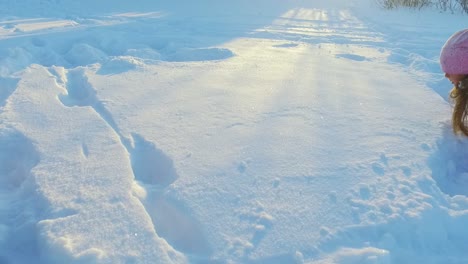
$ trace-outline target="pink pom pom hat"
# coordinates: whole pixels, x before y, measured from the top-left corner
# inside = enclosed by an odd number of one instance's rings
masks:
[[[440,56],[440,64],[443,71],[448,74],[468,74],[468,28],[457,32],[450,37],[447,41],[442,48]]]

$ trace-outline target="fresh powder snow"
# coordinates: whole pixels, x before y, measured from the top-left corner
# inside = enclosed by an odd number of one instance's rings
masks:
[[[468,25],[468,15],[431,10],[382,10],[375,1],[305,0],[171,1],[73,0],[0,0],[0,264],[142,263],[155,264],[175,263],[332,264],[468,263],[468,140],[451,132],[451,103],[447,94],[451,88],[439,66],[439,50],[450,35]]]

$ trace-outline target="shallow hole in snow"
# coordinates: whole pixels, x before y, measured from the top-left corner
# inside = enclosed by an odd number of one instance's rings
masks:
[[[443,192],[451,196],[460,195],[468,196],[468,139],[461,136],[454,135],[449,124],[444,127],[443,137],[438,140],[435,152],[431,156],[429,160],[429,165],[432,170],[432,175],[438,186]]]

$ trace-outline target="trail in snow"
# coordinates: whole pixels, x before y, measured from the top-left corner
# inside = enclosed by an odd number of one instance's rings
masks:
[[[164,238],[176,248],[186,253],[208,254],[209,249],[200,230],[199,224],[188,214],[182,210],[183,204],[165,199],[162,194],[168,186],[174,182],[178,177],[171,159],[151,142],[147,141],[140,135],[132,133],[131,138],[124,136],[111,114],[97,97],[96,91],[89,82],[84,68],[77,68],[67,71],[62,68],[54,68],[58,82],[64,84],[68,94],[59,96],[61,101],[65,106],[92,107],[105,123],[107,123],[118,136],[122,144],[128,152],[135,180],[146,190],[146,197],[139,197],[153,221],[157,234]],[[83,151],[86,155],[88,147],[84,146]]]

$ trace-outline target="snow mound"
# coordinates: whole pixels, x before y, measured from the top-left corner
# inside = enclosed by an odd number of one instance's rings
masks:
[[[21,70],[25,68],[29,65],[34,62],[34,56],[29,51],[24,48],[20,47],[15,47],[10,49],[9,49],[7,54],[5,55],[4,59],[0,60],[0,76],[7,76],[11,74]]]
[[[116,57],[112,58],[104,63],[103,64],[97,73],[105,75],[110,74],[117,74],[137,69],[138,67],[143,66],[143,64],[140,60],[133,57],[127,56],[119,56],[121,57]]]
[[[65,58],[71,65],[75,67],[80,66],[84,66],[95,63],[103,61],[108,56],[103,51],[97,48],[85,43],[77,43],[79,44],[74,44],[67,54],[65,54]]]

